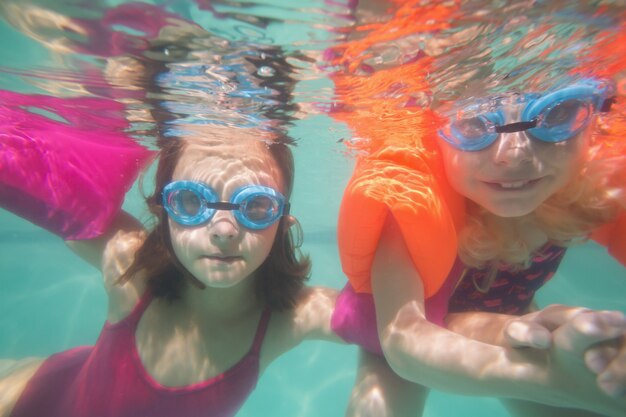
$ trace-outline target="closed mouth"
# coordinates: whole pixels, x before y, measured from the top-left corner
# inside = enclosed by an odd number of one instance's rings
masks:
[[[231,263],[241,259],[243,258],[240,256],[235,256],[215,255],[207,255],[202,257],[210,260],[219,262],[224,263]]]

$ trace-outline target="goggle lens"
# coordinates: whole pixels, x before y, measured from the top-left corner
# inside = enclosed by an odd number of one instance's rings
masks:
[[[243,202],[240,211],[246,218],[253,222],[257,222],[262,223],[273,220],[278,212],[280,207],[279,203],[276,199],[269,196],[261,195],[256,195],[250,198],[249,198]]]
[[[475,117],[474,118],[457,120],[452,125],[452,130],[456,133],[464,138],[464,140],[470,142],[474,141],[478,141],[488,132],[488,128],[483,118]]]
[[[580,132],[589,122],[593,113],[593,106],[590,100],[574,99],[570,99],[558,103],[545,109],[537,116],[538,126],[527,131],[535,138],[548,142],[558,142],[570,139]]]
[[[577,99],[571,99],[557,104],[546,112],[543,116],[543,124],[547,129],[564,127],[571,129],[576,129],[580,128],[590,115],[589,103],[587,103]]]
[[[204,199],[195,192],[191,190],[183,190],[185,189],[172,192],[168,200],[171,208],[178,216],[187,217],[193,217],[198,215],[202,210],[204,205],[203,203]]]

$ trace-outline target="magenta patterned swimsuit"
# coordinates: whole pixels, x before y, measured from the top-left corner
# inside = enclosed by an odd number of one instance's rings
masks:
[[[464,274],[449,301],[448,312],[482,311],[505,314],[518,315],[524,314],[532,302],[535,294],[547,281],[551,279],[558,268],[567,249],[549,243],[534,257],[530,268],[518,271],[513,271],[505,267],[500,269],[494,282],[486,293],[476,288],[481,286],[486,278],[488,270],[466,269]]]

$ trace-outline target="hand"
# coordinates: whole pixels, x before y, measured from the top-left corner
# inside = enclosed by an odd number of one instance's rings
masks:
[[[528,347],[538,349],[546,349],[553,347],[561,354],[580,357],[588,370],[596,374],[598,387],[607,395],[615,397],[626,396],[626,317],[620,311],[594,311],[582,308],[553,305],[539,311],[525,315],[510,321],[505,330],[506,338],[512,347]]]
[[[539,311],[520,316],[509,321],[504,330],[506,340],[513,347],[527,347],[539,349],[546,349],[552,346],[554,342],[554,332],[558,329],[563,328],[560,332],[562,347],[570,350],[575,349],[574,344],[590,347],[592,343],[604,342],[621,337],[626,331],[626,317],[620,311],[596,311],[580,307],[572,307],[561,305],[551,305]]]

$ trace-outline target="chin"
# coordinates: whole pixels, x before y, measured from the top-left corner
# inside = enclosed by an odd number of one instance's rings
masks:
[[[514,218],[526,216],[534,212],[539,206],[541,202],[528,201],[528,200],[521,201],[504,201],[489,205],[481,204],[484,208],[494,215],[503,218]]]
[[[199,275],[193,274],[197,279],[208,288],[225,289],[233,287],[237,285],[245,279],[238,275],[234,274],[220,273],[221,271],[213,272],[209,274]]]
[[[506,210],[508,211],[495,212],[491,212],[494,214],[499,217],[504,218],[519,218],[527,215],[531,213],[532,213],[533,210]]]
[[[242,279],[229,278],[217,279],[213,278],[206,281],[205,284],[208,288],[225,289],[231,288],[236,286],[244,280]]]

